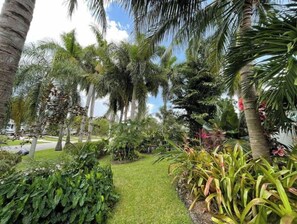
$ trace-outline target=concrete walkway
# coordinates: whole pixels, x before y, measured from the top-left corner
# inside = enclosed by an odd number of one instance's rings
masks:
[[[21,150],[23,147],[23,149],[27,149],[29,152],[31,145],[32,144],[26,144],[22,146],[18,145],[12,146],[5,146],[1,147],[1,149],[6,150],[12,152],[17,152]],[[48,143],[43,143],[37,144],[36,149],[36,151],[44,150],[48,149],[55,148],[55,147],[57,143],[55,142],[50,142]],[[62,145],[64,147],[65,142],[63,142]]]
[[[25,149],[30,150],[31,144],[26,144],[22,146],[21,145],[9,146],[4,146],[0,147],[0,149],[5,150],[12,152],[17,152],[21,150],[22,148]],[[36,151],[44,150],[48,149],[55,148],[57,142],[48,142],[46,143],[41,143],[37,144],[36,149]],[[65,143],[65,141],[62,142],[62,147],[64,147]],[[100,139],[92,139],[92,141],[97,141]],[[72,141],[72,143],[76,143],[78,141]],[[83,142],[86,142],[86,140],[83,140]]]

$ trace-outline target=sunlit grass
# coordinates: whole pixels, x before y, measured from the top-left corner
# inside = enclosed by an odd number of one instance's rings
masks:
[[[108,224],[131,223],[144,223],[183,224],[192,223],[189,217],[187,209],[185,207],[178,197],[170,178],[167,173],[168,167],[168,163],[164,162],[153,164],[153,163],[156,158],[155,156],[146,156],[137,162],[122,164],[112,164],[112,168],[114,175],[114,182],[117,191],[120,195],[120,199],[113,213],[113,216],[109,219]],[[103,165],[108,163],[110,157],[106,157],[102,162]]]

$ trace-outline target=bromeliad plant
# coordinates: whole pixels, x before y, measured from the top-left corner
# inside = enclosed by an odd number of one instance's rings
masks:
[[[296,157],[291,156],[287,158],[287,162],[282,165],[277,164],[273,165],[269,164],[266,160],[260,159],[256,161],[252,160],[249,153],[245,154],[243,148],[237,143],[234,148],[227,146],[219,153],[217,149],[210,153],[204,150],[198,151],[192,148],[182,149],[175,146],[176,150],[164,154],[160,159],[170,159],[172,162],[170,167],[170,171],[178,181],[179,187],[184,189],[192,195],[193,199],[193,203],[190,209],[199,200],[205,200],[208,209],[213,215],[213,221],[216,223],[279,223],[293,223],[297,218],[297,168]]]

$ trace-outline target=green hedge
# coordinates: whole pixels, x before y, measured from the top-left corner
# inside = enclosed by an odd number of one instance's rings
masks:
[[[82,150],[81,154],[75,156],[74,161],[61,168],[58,164],[55,169],[42,167],[33,170],[16,173],[0,180],[0,224],[17,223],[26,223],[30,224],[39,223],[105,223],[109,213],[116,202],[118,198],[113,186],[112,172],[110,167],[103,168],[99,166],[98,162],[95,158],[93,153],[86,153]]]
[[[0,177],[2,176],[8,172],[12,170],[17,163],[21,162],[22,158],[20,155],[14,154],[4,150],[0,150]]]

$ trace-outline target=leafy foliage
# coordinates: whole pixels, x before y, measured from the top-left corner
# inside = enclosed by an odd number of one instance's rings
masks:
[[[76,143],[72,144],[72,143],[65,145],[64,149],[63,149],[65,152],[70,154],[74,156],[78,156],[78,155],[82,154],[82,151],[88,153],[94,153],[96,158],[99,159],[106,155],[107,154],[107,150],[108,140],[102,139],[102,140],[94,142]]]
[[[0,150],[0,177],[5,175],[10,171],[12,171],[14,166],[20,162],[21,162],[22,158],[20,155],[14,154],[4,150]]]
[[[137,148],[140,144],[143,138],[143,134],[140,129],[141,129],[141,122],[130,121],[130,122],[119,124],[112,129],[112,137],[111,141],[109,145],[109,150],[111,151],[113,160],[119,161],[128,160],[132,161],[138,159]]]
[[[213,221],[217,223],[243,223],[247,222],[260,223],[275,223],[278,221],[292,223],[297,217],[296,209],[297,195],[297,187],[296,183],[297,175],[296,157],[290,155],[285,164],[278,164],[270,165],[267,161],[263,159],[256,161],[251,160],[249,154],[244,154],[242,147],[238,144],[233,148],[227,147],[221,152],[214,151],[210,154],[204,150],[198,151],[191,149],[184,150],[179,148],[171,152],[164,154],[161,160],[166,158],[172,160],[171,169],[171,173],[175,174],[181,186],[189,191],[195,199],[193,204],[198,200],[204,199],[207,205],[209,211],[213,212]]]
[[[214,114],[216,109],[215,105],[220,94],[220,90],[218,80],[210,71],[208,66],[205,61],[205,51],[200,50],[198,55],[193,55],[188,52],[186,62],[177,66],[177,76],[172,78],[173,87],[172,90],[173,94],[172,101],[174,108],[186,110],[179,118],[186,121],[189,127],[190,131],[190,136],[193,137],[196,131],[202,127],[192,116],[198,116],[202,118],[207,121],[212,118]]]
[[[263,24],[262,26],[256,26],[251,30],[247,31],[244,37],[240,37],[237,41],[237,45],[231,48],[230,52],[227,56],[228,64],[225,70],[229,87],[235,78],[235,74],[244,66],[248,63],[255,61],[256,68],[255,74],[250,81],[250,83],[258,85],[259,93],[259,103],[265,102],[268,113],[267,122],[272,123],[276,128],[290,129],[292,121],[288,115],[290,111],[296,109],[296,94],[297,90],[296,81],[297,74],[296,73],[297,64],[296,55],[296,40],[297,36],[296,25],[296,9],[289,12],[272,13]],[[292,4],[289,9],[294,9]]]
[[[103,168],[99,166],[98,162],[95,158],[93,153],[86,153],[83,149],[80,154],[75,157],[74,162],[67,165],[62,169],[57,165],[56,169],[40,168],[11,175],[2,179],[0,187],[0,215],[1,223],[92,223],[105,223],[107,217],[111,208],[116,202],[118,197],[114,190],[112,176],[112,172],[110,167]]]

